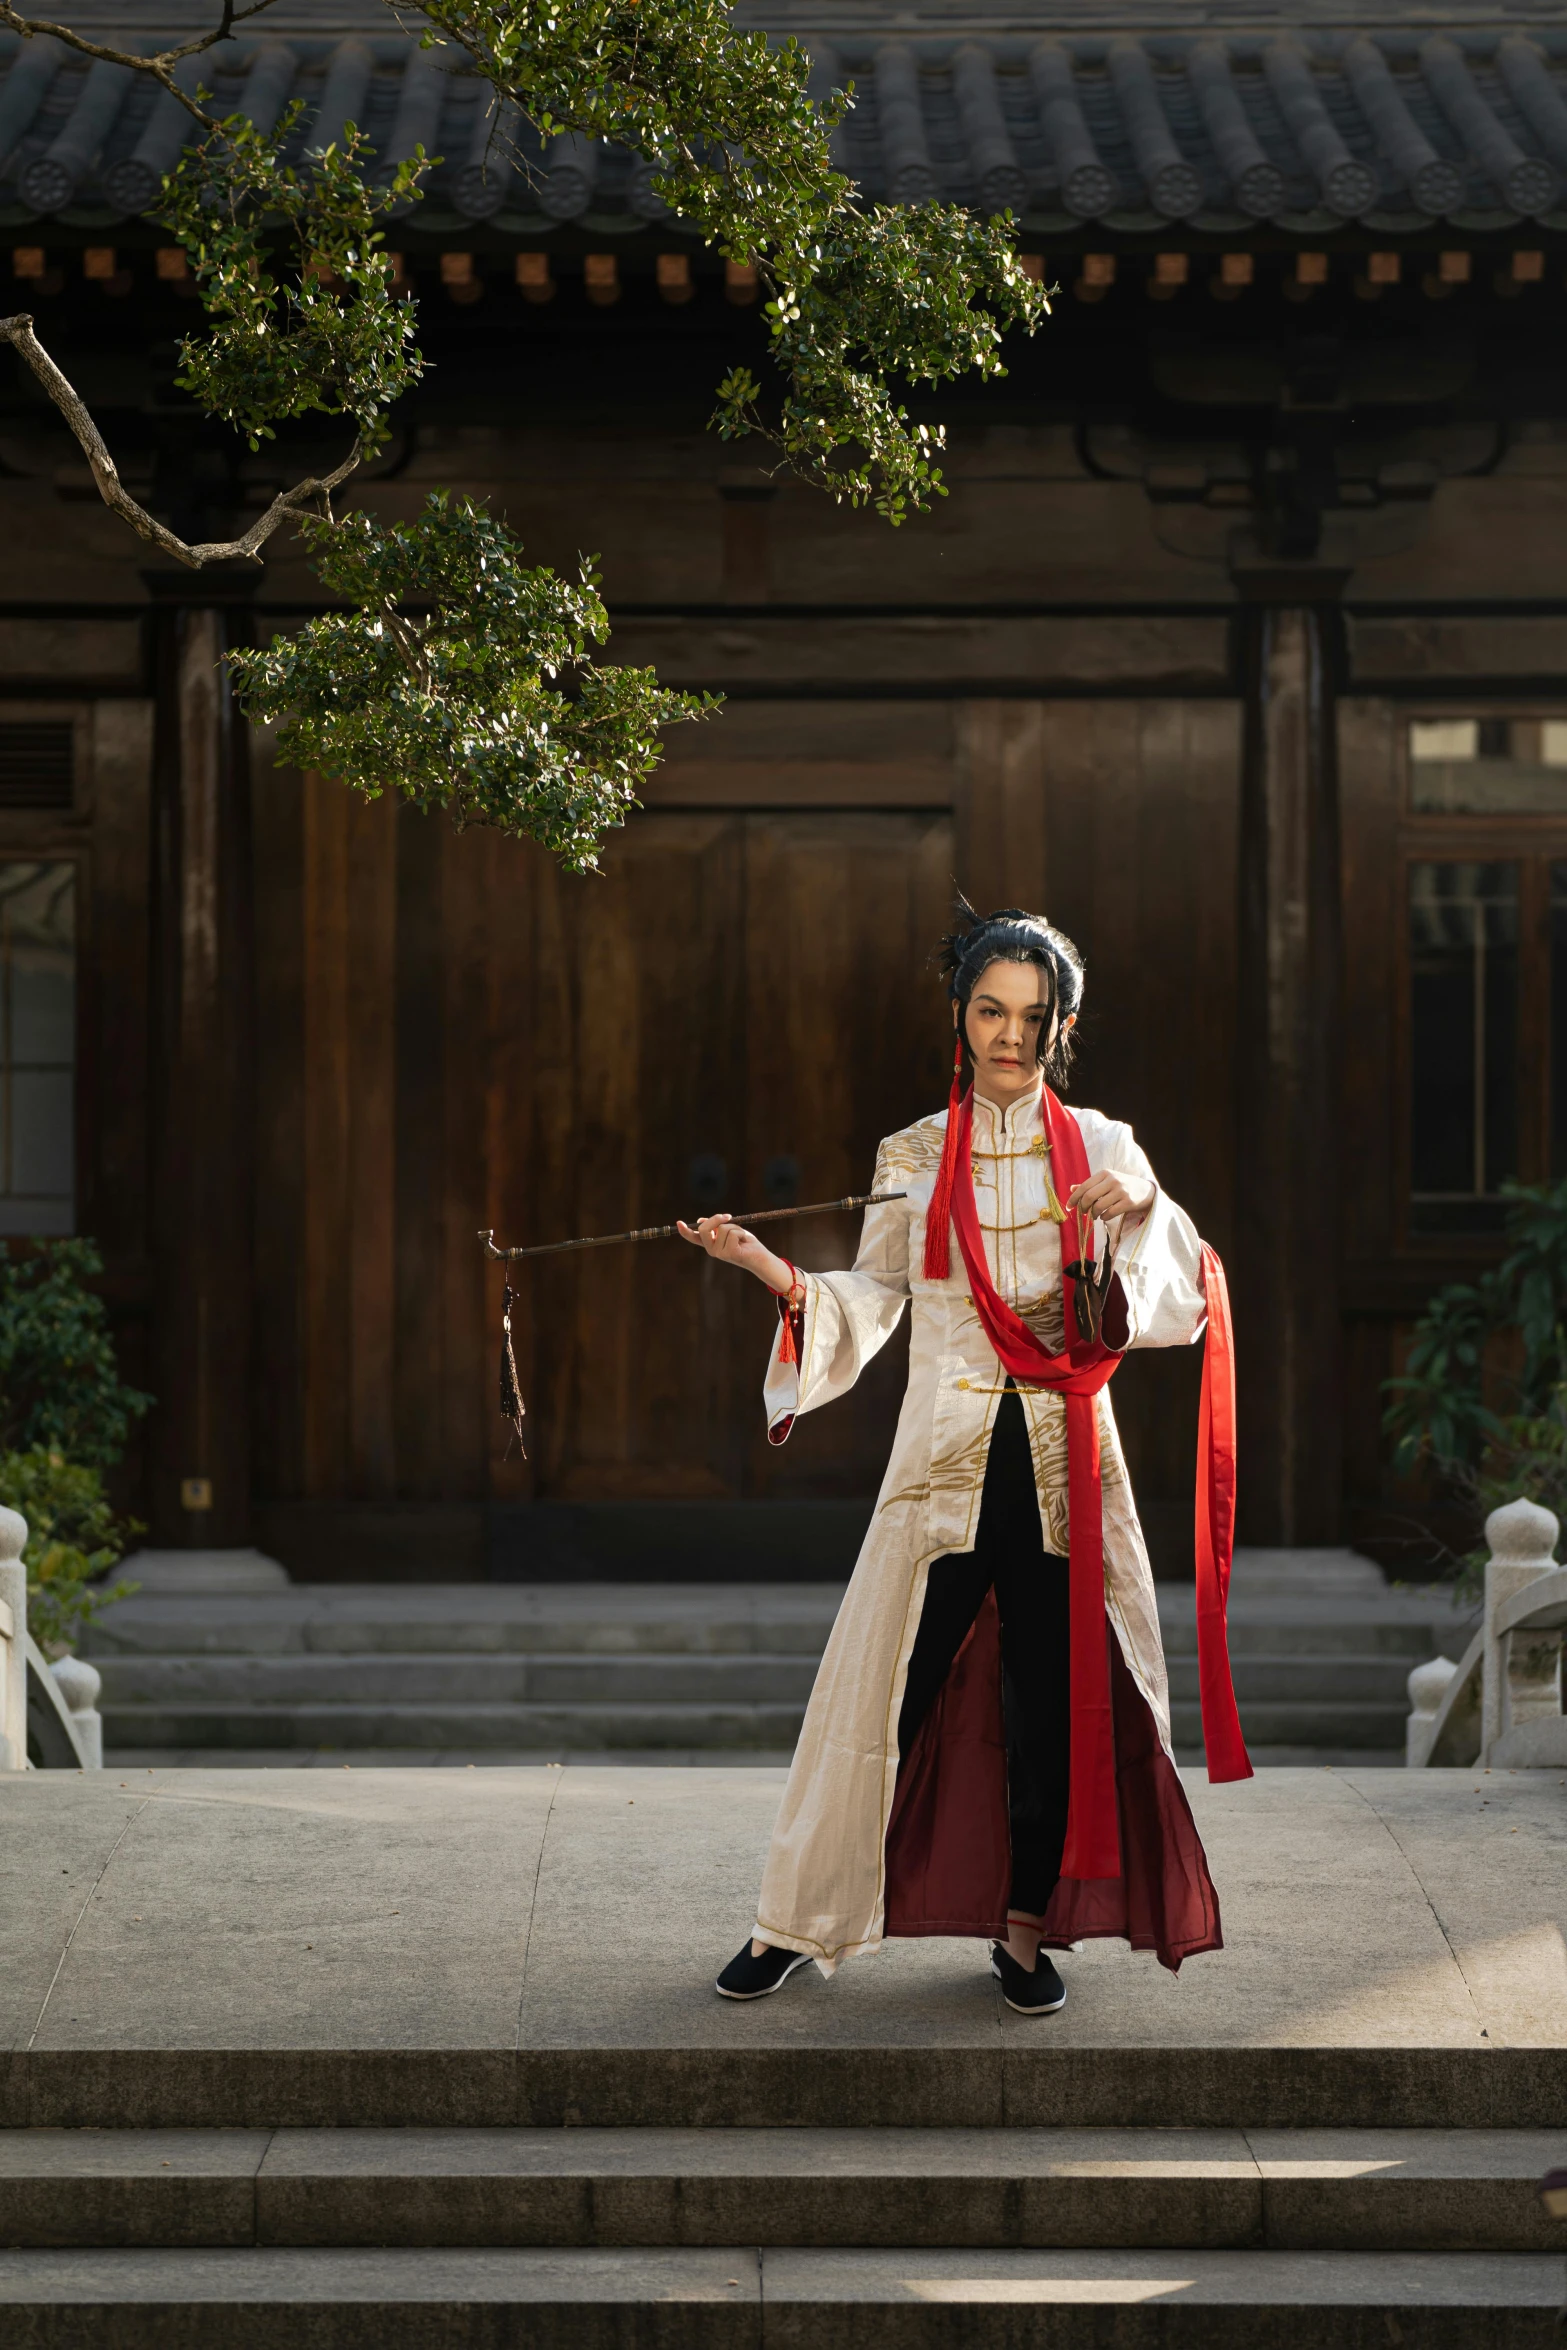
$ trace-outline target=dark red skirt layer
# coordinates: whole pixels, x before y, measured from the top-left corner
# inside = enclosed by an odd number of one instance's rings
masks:
[[[907,1755],[901,1757],[886,1845],[886,1933],[889,1937],[964,1936],[1005,1938],[1012,1873],[999,1618],[993,1592],[988,1595]],[[1150,1710],[1107,1627],[1122,1868],[1119,1879],[1060,1880],[1040,1921],[1040,1939],[1054,1949],[1091,1937],[1123,1937],[1135,1949],[1151,1949],[1172,1973],[1187,1956],[1222,1947],[1218,1900],[1183,1786],[1160,1741]]]

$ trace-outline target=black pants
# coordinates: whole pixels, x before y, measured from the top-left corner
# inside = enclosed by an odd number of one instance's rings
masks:
[[[994,1587],[1000,1616],[1012,1858],[1011,1908],[1041,1916],[1058,1879],[1067,1821],[1070,1746],[1069,1583],[1067,1562],[1044,1549],[1027,1423],[1020,1398],[1010,1384],[998,1410],[988,1457],[975,1550],[933,1561],[899,1719],[899,1753],[906,1756],[990,1588]]]

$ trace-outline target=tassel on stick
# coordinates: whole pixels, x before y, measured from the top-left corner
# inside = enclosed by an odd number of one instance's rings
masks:
[[[676,1237],[676,1224],[525,1247],[498,1248],[491,1228],[477,1235],[487,1257],[505,1262],[653,1239]],[[512,1342],[511,1309],[519,1296],[507,1282],[503,1296],[499,1397],[501,1414],[516,1435],[524,1460],[527,1456],[521,1428],[526,1410],[520,1393]],[[899,1190],[860,1195],[797,1207],[748,1212],[733,1220],[745,1226],[823,1213],[855,1210],[901,1199],[907,1195]],[[780,1360],[797,1360],[798,1328],[784,1300]]]
[[[525,1416],[525,1406],[520,1392],[513,1347],[511,1309],[518,1294],[507,1283],[504,1288],[502,1318],[502,1345],[500,1362],[499,1397],[501,1415],[514,1430],[523,1459],[527,1459],[522,1423]]]

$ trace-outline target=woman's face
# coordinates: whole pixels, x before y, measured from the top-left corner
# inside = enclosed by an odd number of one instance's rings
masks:
[[[968,1002],[965,1032],[974,1068],[976,1092],[1001,1106],[1034,1087],[1040,1060],[1054,1042],[1055,1026],[1044,999],[1045,975],[1038,964],[997,959],[981,973]],[[1075,1016],[1069,1016],[1065,1026],[1072,1027]],[[961,1007],[954,1005],[955,1022]]]

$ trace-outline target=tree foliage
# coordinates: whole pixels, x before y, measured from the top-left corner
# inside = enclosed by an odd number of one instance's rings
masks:
[[[87,1285],[104,1270],[97,1248],[87,1239],[36,1242],[26,1253],[0,1255],[0,1452],[59,1451],[78,1463],[94,1467],[110,1466],[120,1458],[134,1421],[150,1407],[151,1398],[121,1382],[103,1300]]]
[[[1508,1185],[1507,1255],[1474,1283],[1451,1283],[1435,1293],[1414,1330],[1403,1373],[1386,1383],[1385,1429],[1395,1438],[1395,1465],[1408,1472],[1426,1466],[1480,1515],[1512,1499],[1528,1498],[1567,1514],[1567,1182],[1538,1186]],[[1483,1553],[1467,1559],[1465,1581],[1473,1585]]]
[[[352,419],[360,454],[370,454],[386,435],[386,411],[423,373],[411,305],[395,299],[380,220],[416,196],[426,162],[421,149],[383,184],[370,183],[368,142],[351,126],[341,149],[329,146],[304,173],[282,160],[301,110],[296,103],[265,136],[242,115],[231,116],[185,153],[167,180],[156,218],[183,244],[197,282],[211,331],[182,340],[178,383],[204,411],[243,432],[253,450],[277,427],[313,411]]]
[[[354,443],[335,469],[285,489],[240,539],[187,545],[126,491],[90,414],[21,315],[0,327],[74,430],[107,503],[162,552],[193,565],[252,558],[286,520],[302,527],[323,583],[348,609],[234,662],[245,707],[280,724],[283,750],[372,793],[392,786],[417,803],[542,842],[574,870],[592,870],[603,831],[621,822],[661,754],[660,729],[713,711],[716,699],[668,692],[648,669],[617,668],[597,658],[609,630],[588,562],[575,584],[523,564],[519,541],[466,499],[434,498],[417,523],[390,529],[332,500],[422,372],[411,304],[392,283],[382,223],[416,198],[432,159],[420,153],[383,176],[358,128],[296,167],[285,160],[295,112],[264,133],[238,113],[219,120],[176,69],[273,4],[225,0],[212,27],[160,51],[121,49],[0,4],[0,21],[150,77],[188,108],[203,135],[166,181],[158,216],[190,255],[207,326],[182,342],[179,383],[200,408],[259,444],[312,412],[348,421]],[[638,155],[660,197],[705,242],[760,274],[774,384],[738,366],[718,385],[714,424],[723,437],[761,435],[796,475],[895,524],[941,495],[941,430],[909,416],[902,386],[1000,375],[1003,332],[1037,328],[1049,300],[1019,262],[1012,223],[943,204],[865,206],[832,151],[853,91],[812,98],[808,55],[793,40],[734,30],[725,0],[424,0],[422,40],[464,58],[496,91],[495,137],[517,149],[516,125],[620,143]]]
[[[251,717],[278,722],[278,750],[288,761],[335,775],[373,799],[391,776],[413,804],[535,838],[574,872],[593,869],[602,830],[622,819],[659,755],[653,728],[716,708],[715,699],[662,689],[652,671],[595,664],[589,648],[608,637],[607,616],[588,565],[576,584],[522,565],[515,536],[473,501],[434,494],[418,521],[383,530],[362,512],[302,526],[324,585],[352,610],[323,617],[264,648],[232,656],[237,693]]]
[[[104,1269],[95,1245],[83,1238],[38,1242],[27,1253],[0,1256],[0,1504],[20,1511],[29,1523],[23,1558],[27,1573],[29,1628],[46,1653],[63,1652],[98,1608],[132,1591],[135,1585],[92,1586],[117,1564],[137,1527],[118,1521],[102,1487],[102,1470],[119,1460],[134,1421],[149,1408],[151,1398],[121,1382],[102,1300],[89,1285]]]
[[[852,85],[819,107],[810,96],[810,59],[796,42],[733,29],[726,0],[425,0],[431,35],[464,49],[501,95],[541,129],[618,142],[657,165],[651,184],[669,206],[730,259],[757,267],[767,287],[771,354],[786,387],[772,416],[750,371],[735,369],[720,388],[718,422],[723,433],[765,432],[794,470],[856,504],[871,502],[893,523],[940,494],[940,431],[910,422],[895,383],[1003,373],[999,344],[1009,325],[1033,332],[1050,305],[1018,260],[1013,224],[935,202],[910,207],[862,206],[852,180],[833,166],[831,136],[852,103]]]
[[[104,1492],[100,1470],[67,1460],[58,1450],[38,1447],[0,1455],[0,1502],[25,1516],[29,1533],[22,1557],[27,1576],[28,1629],[46,1655],[65,1654],[99,1610],[139,1589],[135,1582],[123,1579],[109,1586],[103,1579],[117,1566],[140,1527],[117,1517]]]

